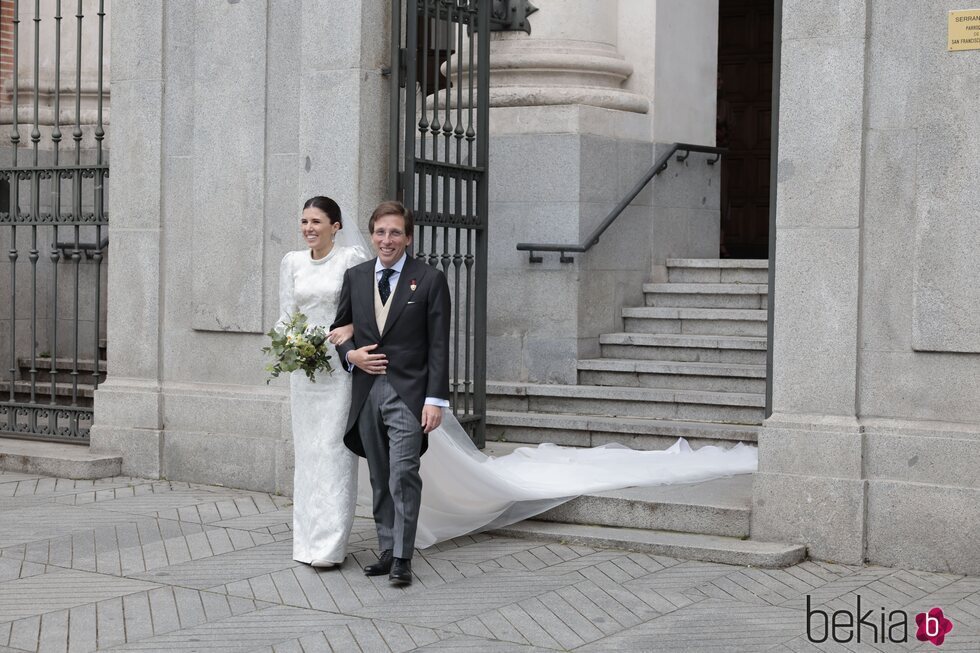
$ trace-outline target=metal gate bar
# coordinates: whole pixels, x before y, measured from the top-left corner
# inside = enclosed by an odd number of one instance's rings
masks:
[[[441,269],[447,276],[453,298],[451,402],[456,415],[480,447],[485,443],[486,399],[487,203],[488,81],[490,2],[480,0],[408,0],[403,14],[401,1],[394,2],[392,59],[397,71],[392,83],[391,193],[412,209],[416,216],[415,257]]]
[[[96,107],[94,125],[88,110],[83,121],[83,49],[84,0],[77,0],[75,16],[75,60],[74,89],[62,89],[62,0],[57,0],[54,17],[42,17],[40,0],[35,0],[33,15],[33,70],[30,106],[21,107],[20,14],[22,2],[13,2],[13,16],[0,16],[0,29],[11,24],[13,46],[9,165],[0,165],[0,184],[8,197],[0,205],[0,225],[9,225],[9,314],[0,314],[9,324],[9,365],[4,400],[0,401],[0,435],[79,442],[87,441],[92,418],[91,396],[106,372],[100,356],[103,306],[101,287],[108,215],[105,209],[108,168],[105,149],[104,94],[105,1],[98,0]],[[62,163],[62,92],[74,95],[73,156],[70,163]],[[29,228],[29,289],[18,285],[18,263],[24,230]],[[29,165],[22,165],[20,112],[27,107],[31,116]],[[72,315],[66,318],[69,341],[59,340],[59,295],[68,290]],[[29,291],[29,341],[19,334],[18,298]],[[90,350],[82,335],[82,300],[91,301]],[[42,52],[50,55],[53,45],[53,82],[41,77]],[[45,120],[41,120],[41,94],[50,95],[50,108],[45,105]],[[68,242],[59,242],[60,228],[70,228],[72,236]],[[48,244],[47,265],[38,266],[44,241]],[[39,297],[39,288],[47,285],[49,297]],[[47,341],[47,352],[39,351],[41,341]],[[38,310],[45,305],[51,310],[41,316]],[[50,24],[50,30],[42,40],[42,30]],[[42,146],[43,130],[51,129]],[[67,349],[71,356],[58,358]],[[46,372],[47,383],[38,380]],[[66,196],[71,209],[65,212]],[[90,140],[83,145],[88,129]]]

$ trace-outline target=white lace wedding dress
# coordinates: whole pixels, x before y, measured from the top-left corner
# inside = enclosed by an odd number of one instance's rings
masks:
[[[530,517],[584,493],[624,487],[694,482],[756,471],[757,449],[741,444],[729,449],[709,446],[694,450],[682,439],[665,451],[636,451],[616,444],[586,449],[549,445],[521,448],[509,455],[491,459],[477,449],[449,411],[445,411],[443,426],[430,434],[428,451],[421,460],[423,490],[416,546],[421,548],[474,531],[503,526]],[[365,469],[358,493],[357,457],[342,444],[350,400],[350,378],[333,356],[334,373],[318,375],[317,382],[311,384],[301,371],[291,374],[292,427],[295,455],[293,555],[297,561],[324,565],[343,562],[357,497],[370,509],[370,487]],[[291,252],[283,259],[280,280],[281,311],[284,317],[301,310],[312,324],[331,325],[345,270],[368,258],[364,249],[335,247],[330,255],[315,262],[307,251]]]
[[[343,562],[353,520],[356,498],[357,457],[344,446],[343,438],[351,397],[351,379],[333,353],[331,360],[333,374],[320,373],[312,384],[301,370],[290,374],[292,432],[295,457],[293,500],[293,556],[295,560],[324,566]],[[306,315],[310,324],[328,327],[335,319],[338,298],[346,269],[367,259],[367,253],[358,247],[336,247],[321,260],[312,260],[309,250],[290,252],[283,258],[280,273],[280,315],[286,319],[298,310]]]

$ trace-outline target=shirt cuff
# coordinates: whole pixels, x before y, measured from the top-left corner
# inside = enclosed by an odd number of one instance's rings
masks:
[[[352,372],[354,366],[349,360],[349,354],[352,352],[347,352],[347,354],[345,354],[345,363],[347,367],[347,372]]]
[[[426,397],[424,403],[426,405],[431,405],[440,407],[444,408],[448,408],[450,404],[448,400],[444,399],[437,398],[431,397]]]

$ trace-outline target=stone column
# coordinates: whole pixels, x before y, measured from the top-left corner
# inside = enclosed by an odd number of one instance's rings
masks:
[[[618,33],[618,0],[541,0],[536,3],[540,11],[531,17],[532,31],[530,37],[522,32],[503,32],[495,34],[490,45],[490,99],[492,107],[520,106],[581,105],[641,113],[647,113],[648,103],[644,96],[620,88],[633,71],[633,66],[617,51]]]
[[[954,0],[932,3],[784,2],[780,128],[774,340],[774,411],[760,435],[760,471],[754,482],[752,537],[805,543],[812,557],[848,562],[902,566],[939,572],[974,574],[980,572],[976,543],[980,521],[980,406],[980,320],[978,316],[976,207],[980,203],[977,125],[980,52],[946,50],[948,12],[962,7]]]
[[[812,556],[851,564],[863,563],[866,486],[862,471],[862,430],[857,418],[859,272],[862,216],[862,189],[867,18],[864,3],[851,3],[849,11],[829,12],[823,3],[792,0],[784,2],[783,14],[776,253],[775,313],[773,349],[773,415],[766,421],[759,440],[760,469],[754,480],[752,536],[757,539],[806,543]]]
[[[113,95],[117,98],[113,139],[128,146],[118,147],[111,164],[112,191],[109,196],[110,252],[108,266],[107,363],[111,376],[96,390],[94,423],[91,432],[91,449],[95,452],[123,453],[123,474],[157,479],[162,473],[163,436],[161,334],[161,243],[163,222],[161,189],[162,175],[162,132],[164,120],[163,77],[164,6],[156,0],[135,0],[117,4],[110,41],[116,63],[112,83]]]

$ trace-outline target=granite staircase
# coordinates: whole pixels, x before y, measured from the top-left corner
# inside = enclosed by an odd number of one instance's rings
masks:
[[[87,358],[79,358],[77,362],[66,354],[62,353],[53,360],[48,352],[40,352],[33,361],[33,368],[36,372],[35,398],[40,397],[42,402],[46,403],[52,399],[52,376],[54,381],[54,405],[72,405],[73,394],[75,399],[75,405],[85,408],[92,408],[96,377],[100,383],[106,380],[106,339],[100,339],[98,349],[98,360]],[[13,381],[8,378],[0,379],[0,396],[9,396],[11,385],[13,385],[14,401],[28,402],[31,397],[32,384],[31,379],[32,359],[26,357],[17,357],[16,375]],[[77,377],[77,387],[73,380]]]
[[[683,436],[695,445],[756,441],[757,429],[764,417],[768,270],[766,260],[672,259],[668,261],[668,282],[644,284],[645,306],[623,308],[623,332],[602,334],[599,338],[601,358],[577,361],[577,385],[488,382],[488,440],[528,443],[549,442],[572,446],[597,446],[614,440],[638,449],[661,449]]]
[[[577,361],[577,384],[488,383],[488,448],[491,453],[504,453],[523,443],[553,442],[569,446],[595,446],[615,441],[642,450],[663,449],[682,436],[696,447],[710,444],[728,446],[738,442],[756,442],[765,404],[768,269],[766,260],[668,259],[668,282],[644,284],[644,306],[623,308],[623,332],[600,335],[600,358]],[[583,496],[538,517],[503,530],[508,533],[585,544],[623,547],[685,558],[768,567],[795,564],[806,554],[802,546],[748,541],[751,497],[751,475],[687,485],[629,489]]]

